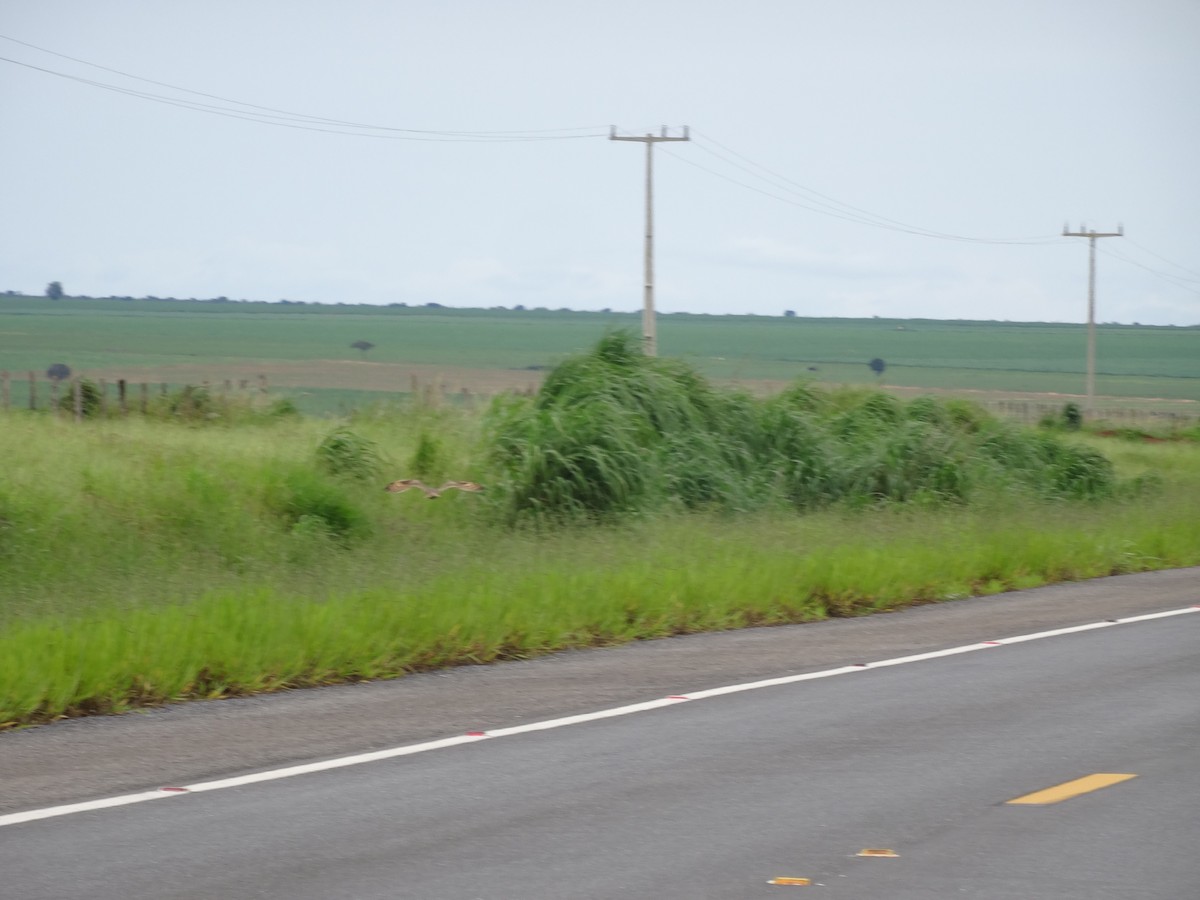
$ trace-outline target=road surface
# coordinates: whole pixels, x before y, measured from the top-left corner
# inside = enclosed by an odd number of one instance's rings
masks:
[[[498,737],[318,773],[0,826],[0,896],[16,898],[467,898],[749,898],[787,895],[868,898],[1180,898],[1194,895],[1200,869],[1191,845],[1200,829],[1200,613],[1143,621],[876,668],[858,668],[854,663],[953,646],[952,636],[978,641],[1200,603],[1199,573],[1187,570],[1055,588],[865,620],[705,637],[697,642],[662,642],[613,653],[570,655],[566,666],[517,664],[524,672],[487,681],[483,694],[503,701],[505,677],[528,689],[497,711],[444,708],[439,736],[459,735],[464,714],[485,730],[604,707],[579,705],[589,671],[600,699],[646,700],[663,694],[628,696],[630,685],[596,675],[614,664],[628,675],[649,654],[635,680],[638,686],[673,671],[675,691],[717,687],[716,676],[745,673],[766,677],[849,667],[841,674],[665,705],[629,715]],[[31,803],[51,766],[87,745],[148,734],[141,716],[78,729],[53,727],[0,737],[0,775],[9,804],[25,810],[116,793],[91,779],[169,765],[173,753],[109,760],[77,777],[60,772],[76,793]],[[1096,773],[1136,776],[1059,802],[1026,807],[1005,801]],[[419,700],[460,695],[470,671],[410,692],[417,720],[430,713]],[[191,714],[150,720],[186,729],[197,718],[221,733],[220,704],[199,704]],[[525,706],[541,681],[573,694],[538,711]],[[184,753],[180,778],[145,777],[130,790],[189,783],[191,757]],[[219,776],[251,770],[230,750],[202,774]],[[27,776],[13,765],[44,747],[43,769]],[[242,709],[234,705],[228,735],[237,742]],[[831,660],[806,645],[820,632]],[[770,885],[780,877],[809,879],[810,886]],[[863,849],[891,849],[896,857],[859,857]],[[293,760],[321,758],[300,748],[286,751]]]

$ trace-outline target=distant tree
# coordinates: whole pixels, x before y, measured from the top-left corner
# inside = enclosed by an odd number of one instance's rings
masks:
[[[1062,422],[1064,427],[1068,430],[1076,431],[1081,428],[1083,421],[1083,415],[1080,407],[1077,403],[1071,402],[1067,402],[1062,411]]]
[[[785,317],[792,318],[796,316],[795,310],[785,310],[784,315]]]
[[[881,378],[886,368],[886,364],[884,360],[880,358],[874,358],[868,363],[869,367],[877,376]]]
[[[351,348],[356,349],[361,351],[365,360],[367,352],[375,346],[373,343],[364,340],[360,340],[350,344]]]
[[[52,300],[60,300],[65,296],[61,282],[57,281],[52,281],[45,287],[45,295]]]
[[[521,304],[516,304],[511,308],[515,311],[525,311],[525,306]]]
[[[67,379],[71,377],[71,370],[65,363],[54,363],[47,368],[46,375],[50,380],[59,381]]]

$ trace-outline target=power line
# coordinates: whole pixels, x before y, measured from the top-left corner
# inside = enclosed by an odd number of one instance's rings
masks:
[[[1190,279],[1160,271],[1128,257],[1116,251],[1100,249],[1103,254],[1137,267],[1154,275],[1161,280],[1176,287],[1192,292],[1200,291],[1200,282],[1195,279]]]
[[[1164,257],[1126,237],[1128,243],[1166,263],[1184,271],[1196,278],[1186,278],[1187,281],[1192,281],[1200,278],[1200,273]],[[1173,276],[1182,278],[1184,276]]]
[[[908,233],[955,240],[980,240],[924,228],[877,214],[845,202],[806,186],[773,170],[718,142],[710,137],[705,136],[701,139],[715,145],[782,183],[783,188],[791,192],[801,192],[818,199],[810,201],[842,214],[850,211],[864,218],[863,224],[890,225]],[[701,149],[756,177],[771,182],[752,170],[724,157],[699,143]],[[1000,240],[994,242],[1001,243],[1045,240],[1041,237],[1024,239]]]
[[[46,49],[5,35],[0,35],[4,39],[33,49],[132,79],[241,108],[233,108],[136,89],[80,76],[6,57],[0,57],[1,61],[86,85],[136,98],[200,112],[265,124],[353,136],[405,140],[484,142],[559,140],[603,136],[602,126],[591,126],[549,129],[492,131],[459,131],[416,129],[359,122],[294,112],[233,99],[139,76]],[[570,134],[566,132],[587,132],[580,134]]]
[[[930,230],[889,218],[849,204],[807,187],[760,164],[710,138],[695,142],[698,147],[718,159],[763,181],[776,190],[768,190],[746,182],[693,161],[668,153],[673,158],[744,188],[774,199],[821,215],[875,228],[937,239],[971,243],[1027,245],[1059,243],[1057,236],[1040,236],[1029,238],[999,239],[968,236]],[[723,150],[770,174],[770,179],[703,145],[705,141],[720,146]],[[777,190],[785,191],[793,196],[781,196]]]

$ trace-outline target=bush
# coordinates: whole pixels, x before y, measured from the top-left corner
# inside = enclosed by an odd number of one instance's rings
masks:
[[[296,469],[285,473],[267,490],[268,503],[289,529],[298,534],[312,534],[319,531],[340,540],[364,537],[371,532],[368,518],[345,494],[338,486],[321,478],[316,473]]]
[[[1083,416],[1080,407],[1075,402],[1069,402],[1064,405],[1062,413],[1062,419],[1063,425],[1067,430],[1076,431],[1081,428],[1083,421]]]
[[[362,481],[377,479],[380,473],[380,461],[376,444],[346,428],[337,428],[327,434],[316,449],[316,460],[319,468],[331,475]]]
[[[416,448],[410,461],[410,470],[413,476],[421,478],[430,478],[444,473],[444,460],[445,454],[442,442],[427,431],[422,431],[419,435]]]
[[[88,379],[81,379],[77,382],[65,383],[65,389],[58,402],[60,409],[73,415],[75,410],[75,384],[78,384],[81,397],[81,410],[83,418],[94,418],[101,415],[104,406],[103,399],[99,386],[95,383]]]
[[[856,505],[884,502],[965,502],[980,488],[1017,488],[1042,497],[1105,496],[1113,487],[1112,467],[1102,455],[1001,424],[975,404],[925,397],[907,404],[880,391],[847,390],[828,394],[802,381],[768,401],[716,389],[681,362],[644,357],[631,334],[620,332],[606,336],[592,352],[566,360],[551,372],[535,399],[507,398],[494,403],[487,422],[493,464],[503,473],[502,493],[510,521],[524,516],[605,518],[671,506],[739,511],[786,503],[801,511],[840,502]]]

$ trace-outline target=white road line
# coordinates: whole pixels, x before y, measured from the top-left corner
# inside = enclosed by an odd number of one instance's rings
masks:
[[[582,714],[489,731],[474,733],[234,777],[33,810],[0,816],[0,827],[85,812],[271,781],[452,747],[490,739],[564,727],[663,708],[685,701],[698,700],[735,693],[826,678],[874,669],[940,658],[1034,640],[1199,612],[1198,606],[1022,635],[930,652],[813,672],[714,688]]]

